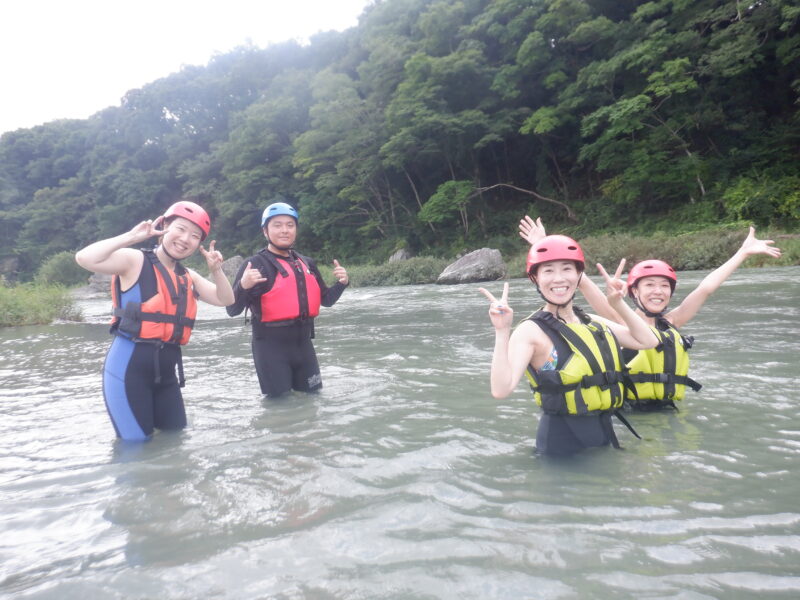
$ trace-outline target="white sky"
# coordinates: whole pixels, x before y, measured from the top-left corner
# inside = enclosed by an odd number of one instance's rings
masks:
[[[303,42],[319,31],[340,30],[357,25],[358,17],[371,0],[42,0],[3,0],[0,12],[0,133],[20,128],[27,128],[60,118],[85,118],[106,107],[117,105],[126,92],[178,71],[182,65],[205,65],[214,54],[226,52],[249,42],[258,47],[292,39]]]

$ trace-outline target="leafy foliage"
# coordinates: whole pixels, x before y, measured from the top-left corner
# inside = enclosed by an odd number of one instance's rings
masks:
[[[307,47],[290,42],[262,49],[246,46],[128,93],[121,103],[83,120],[64,120],[4,134],[0,140],[0,230],[4,237],[0,270],[9,278],[29,279],[49,257],[122,232],[141,220],[155,217],[180,196],[194,196],[212,213],[214,237],[224,254],[250,254],[264,243],[258,220],[265,205],[280,193],[301,209],[300,248],[305,252],[372,263],[386,258],[397,245],[434,256],[514,234],[516,220],[529,209],[557,227],[559,220],[587,235],[599,229],[686,231],[688,222],[744,219],[791,228],[799,226],[798,171],[800,152],[800,11],[791,0],[741,2],[652,0],[648,2],[577,0],[381,0],[367,6],[356,29],[317,35]],[[563,222],[566,205],[580,223]]]

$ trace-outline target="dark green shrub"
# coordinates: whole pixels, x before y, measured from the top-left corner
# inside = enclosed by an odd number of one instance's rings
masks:
[[[74,253],[70,251],[63,251],[52,256],[45,261],[39,268],[34,279],[38,283],[45,284],[71,286],[82,284],[86,282],[90,274],[76,263],[74,257]]]

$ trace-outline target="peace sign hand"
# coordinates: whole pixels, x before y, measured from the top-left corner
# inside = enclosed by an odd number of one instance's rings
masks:
[[[501,299],[497,300],[489,291],[482,287],[478,289],[490,302],[489,314],[491,322],[496,329],[510,329],[513,322],[513,311],[508,304],[508,297],[509,285],[507,281],[504,285]]]
[[[627,294],[628,289],[626,283],[620,278],[625,266],[626,260],[623,257],[612,279],[608,274],[600,263],[596,264],[597,269],[606,281],[606,295],[610,305],[619,305]]]
[[[201,255],[205,258],[210,272],[214,273],[216,271],[220,269],[223,262],[223,257],[221,253],[215,249],[215,240],[212,240],[209,245],[209,249],[207,252],[202,245],[199,248]]]
[[[253,268],[251,262],[248,262],[240,280],[240,287],[245,290],[249,289],[259,283],[267,281],[267,278],[263,277],[259,269]]]
[[[546,236],[546,233],[540,217],[534,220],[526,214],[525,217],[520,220],[519,227],[520,236],[530,244],[533,245]]]
[[[131,229],[128,234],[133,238],[131,244],[137,244],[150,238],[163,235],[165,231],[158,228],[163,222],[163,216],[159,216],[155,221],[151,220],[142,221]]]

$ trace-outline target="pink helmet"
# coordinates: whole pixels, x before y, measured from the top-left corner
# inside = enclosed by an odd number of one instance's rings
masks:
[[[534,268],[545,262],[556,260],[566,260],[575,261],[578,265],[578,270],[582,272],[585,267],[585,260],[582,250],[577,242],[568,236],[558,235],[549,235],[542,239],[531,247],[527,256],[526,269],[529,276],[531,275]]]
[[[197,204],[191,201],[181,200],[170,206],[164,214],[165,221],[173,217],[182,217],[199,226],[203,233],[202,238],[203,240],[208,236],[211,226],[210,218],[207,212]]]
[[[640,262],[633,266],[630,271],[627,278],[628,292],[631,297],[633,297],[633,289],[641,278],[652,276],[659,276],[667,278],[669,281],[672,293],[674,293],[677,281],[677,277],[674,269],[666,262],[659,260],[652,259]]]

